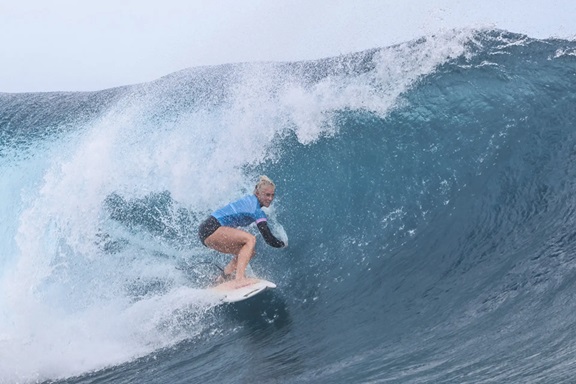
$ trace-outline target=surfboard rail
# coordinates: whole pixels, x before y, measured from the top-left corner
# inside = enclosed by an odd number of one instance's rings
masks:
[[[218,294],[221,298],[221,301],[227,303],[231,303],[245,300],[254,296],[268,289],[272,289],[276,288],[276,284],[267,280],[255,278],[249,278],[242,281],[237,281],[233,280],[222,283],[209,289]]]

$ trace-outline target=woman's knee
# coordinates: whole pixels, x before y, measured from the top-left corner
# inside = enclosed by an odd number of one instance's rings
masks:
[[[250,245],[248,246],[254,247],[256,244],[256,237],[253,235],[249,233],[246,233],[245,240],[245,245]]]
[[[218,251],[226,253],[237,254],[241,248],[247,245],[251,248],[255,248],[256,241],[256,237],[250,233],[235,229],[224,227],[220,227],[217,231],[210,236],[205,241],[205,245]]]

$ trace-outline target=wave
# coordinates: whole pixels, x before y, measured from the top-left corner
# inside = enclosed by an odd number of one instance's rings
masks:
[[[247,63],[187,69],[145,84],[88,93],[0,94],[0,158],[2,215],[0,293],[0,382],[54,380],[86,375],[123,382],[134,379],[133,366],[152,383],[164,380],[148,359],[156,355],[165,367],[175,363],[182,352],[195,362],[185,376],[209,382],[213,369],[222,369],[217,379],[296,382],[307,381],[482,382],[491,379],[512,382],[569,380],[574,341],[570,338],[574,258],[573,211],[576,79],[575,42],[555,39],[538,40],[500,30],[460,30],[392,46],[322,60],[287,63]],[[277,198],[269,213],[276,231],[288,234],[290,247],[280,252],[259,243],[252,271],[277,282],[280,288],[268,306],[225,314],[203,290],[215,273],[212,262],[224,263],[227,259],[199,245],[195,228],[212,210],[250,190],[258,174],[268,174],[278,185]],[[251,347],[261,351],[252,358],[250,376],[226,369],[236,358],[229,350]]]

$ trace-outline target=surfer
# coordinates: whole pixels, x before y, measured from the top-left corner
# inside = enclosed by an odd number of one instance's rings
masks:
[[[256,236],[237,228],[247,226],[255,222],[266,243],[273,247],[278,248],[284,247],[285,243],[274,236],[271,232],[267,223],[267,218],[261,207],[270,207],[275,195],[275,184],[267,176],[261,176],[252,193],[217,210],[199,226],[199,236],[203,245],[223,253],[230,254],[234,256],[230,263],[226,265],[217,281],[219,283],[232,279],[235,271],[235,280],[243,280],[245,276],[245,270],[255,252]]]

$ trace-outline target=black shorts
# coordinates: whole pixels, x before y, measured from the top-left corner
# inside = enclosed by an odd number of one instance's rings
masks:
[[[200,224],[198,232],[199,238],[203,245],[206,245],[205,240],[217,230],[221,225],[218,221],[214,216],[211,216],[208,218]]]

